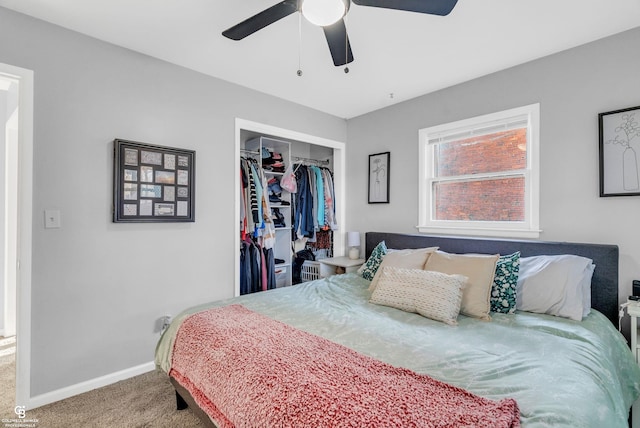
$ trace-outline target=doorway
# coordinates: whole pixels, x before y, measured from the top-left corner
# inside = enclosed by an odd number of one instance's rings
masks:
[[[8,338],[16,335],[16,273],[17,253],[16,237],[17,233],[17,142],[19,118],[18,93],[20,81],[0,74],[0,281],[1,285],[0,302],[0,336]]]
[[[33,112],[33,71],[0,63],[0,167],[0,253],[1,309],[0,319],[3,336],[18,336],[16,355],[16,405],[30,407],[30,374],[31,266],[32,232]]]

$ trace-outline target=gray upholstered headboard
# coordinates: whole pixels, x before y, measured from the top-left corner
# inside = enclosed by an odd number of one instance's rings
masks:
[[[618,320],[618,272],[619,250],[616,245],[571,243],[561,242],[503,240],[480,238],[454,237],[373,232],[367,232],[366,237],[366,252],[367,258],[378,243],[384,240],[388,248],[419,248],[437,246],[443,251],[454,253],[510,254],[516,251],[520,251],[522,257],[538,255],[574,254],[592,259],[596,267],[592,280],[592,307],[607,316],[617,328]]]

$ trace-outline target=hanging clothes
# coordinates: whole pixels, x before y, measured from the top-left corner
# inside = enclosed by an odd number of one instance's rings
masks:
[[[251,273],[249,249],[250,243],[243,239],[241,243],[240,254],[240,295],[248,294],[250,289]]]
[[[241,169],[244,197],[244,203],[245,209],[243,213],[241,210],[241,224],[244,225],[244,233],[252,233],[258,220],[257,200],[256,185],[253,176],[251,165],[252,160],[250,159],[241,158]]]
[[[294,200],[296,205],[294,212],[294,229],[298,238],[306,237],[313,238],[316,230],[337,230],[338,226],[335,215],[335,191],[331,171],[326,168],[315,166],[299,165],[295,171],[295,177],[297,185],[297,192]]]
[[[302,239],[308,247],[329,255],[333,245],[332,231],[338,228],[335,212],[335,192],[332,173],[328,168],[298,163],[289,168],[280,176],[271,172],[267,175],[257,159],[241,157],[240,163],[241,184],[240,207],[240,237],[241,241],[240,268],[240,294],[246,294],[276,288],[276,261],[274,250],[276,239],[276,224],[282,229],[292,222],[292,240]],[[271,155],[275,163],[267,165],[272,169],[279,161],[276,156]],[[291,194],[291,202],[288,197],[282,198],[283,189]],[[284,211],[280,210],[290,203],[291,208]],[[279,205],[272,209],[272,204]],[[289,213],[286,217],[282,212]]]
[[[244,240],[246,233],[246,215],[245,192],[246,186],[244,182],[244,176],[242,172],[242,167],[240,173],[240,193],[239,197],[240,207],[240,239]]]
[[[251,178],[253,181],[255,192],[255,206],[252,198],[252,215],[256,224],[256,228],[261,228],[263,220],[263,210],[262,201],[263,193],[262,182],[258,173],[256,169],[258,168],[257,164],[253,161],[250,165],[251,171]]]
[[[251,217],[253,221],[253,225],[259,222],[258,203],[257,191],[255,175],[253,174],[253,170],[252,163],[248,163],[249,190],[250,189],[249,195],[250,201]]]
[[[273,255],[273,248],[276,239],[275,232],[275,225],[271,216],[271,207],[269,202],[267,178],[262,169],[254,159],[248,158],[241,158],[240,163],[241,176],[240,217],[241,232],[240,277],[240,294],[246,294],[275,288],[275,259]]]
[[[251,273],[249,288],[249,292],[253,293],[261,290],[261,260],[260,251],[257,245],[253,241],[250,247],[249,258]]]
[[[338,225],[336,220],[335,211],[335,191],[333,183],[333,178],[332,174],[330,170],[326,168],[322,170],[324,181],[325,214],[325,225],[331,230],[338,230]]]
[[[268,182],[263,170],[254,159],[248,158],[241,158],[241,163],[242,187],[240,216],[241,232],[241,240],[247,232],[256,238],[264,238],[264,242],[260,242],[265,248],[269,248],[273,247],[275,240],[275,226],[271,217],[271,208],[268,193]]]
[[[264,171],[260,170],[260,176],[263,192],[261,201],[262,213],[262,225],[261,230],[262,244],[265,249],[271,249],[275,245],[276,239],[275,223],[272,217],[271,201],[270,201],[268,189],[268,181]]]
[[[252,238],[248,237],[242,241],[240,251],[240,295],[264,291],[276,288],[275,262],[273,250],[264,248]]]
[[[294,228],[297,238],[301,238],[305,237],[309,238],[313,236],[314,232],[313,198],[310,186],[308,170],[306,166],[302,165],[295,171],[297,186],[297,190],[295,201]]]
[[[315,174],[316,190],[316,199],[317,203],[315,205],[317,216],[317,223],[319,229],[323,229],[325,224],[325,205],[324,186],[324,182],[322,174],[320,168],[316,166],[312,166],[311,168]]]
[[[273,247],[268,249],[264,249],[266,260],[266,264],[268,268],[267,276],[267,289],[271,290],[276,288],[276,271],[275,264],[274,251]],[[269,268],[270,266],[274,268]]]
[[[316,241],[308,243],[308,247],[310,247],[316,250],[319,249],[329,250],[332,249],[332,230],[320,230],[316,232]]]

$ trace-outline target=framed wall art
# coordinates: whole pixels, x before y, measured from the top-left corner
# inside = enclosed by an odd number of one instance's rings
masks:
[[[119,139],[114,141],[114,191],[113,222],[195,222],[195,151],[154,145]]]
[[[369,155],[369,167],[368,190],[368,203],[389,203],[389,190],[390,176],[389,172],[390,160],[390,151],[381,153]]]
[[[640,195],[640,106],[607,112],[599,114],[599,140],[600,162],[599,168],[600,178],[600,196],[627,196]]]

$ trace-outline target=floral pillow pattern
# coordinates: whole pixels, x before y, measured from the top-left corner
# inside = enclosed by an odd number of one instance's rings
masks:
[[[493,312],[512,314],[516,309],[516,287],[518,279],[520,260],[520,251],[509,255],[501,256],[496,265],[496,270],[490,298],[491,310]]]
[[[385,241],[380,241],[382,242],[378,243],[365,263],[357,272],[365,279],[372,281],[381,263],[383,258],[387,254],[387,249]]]

